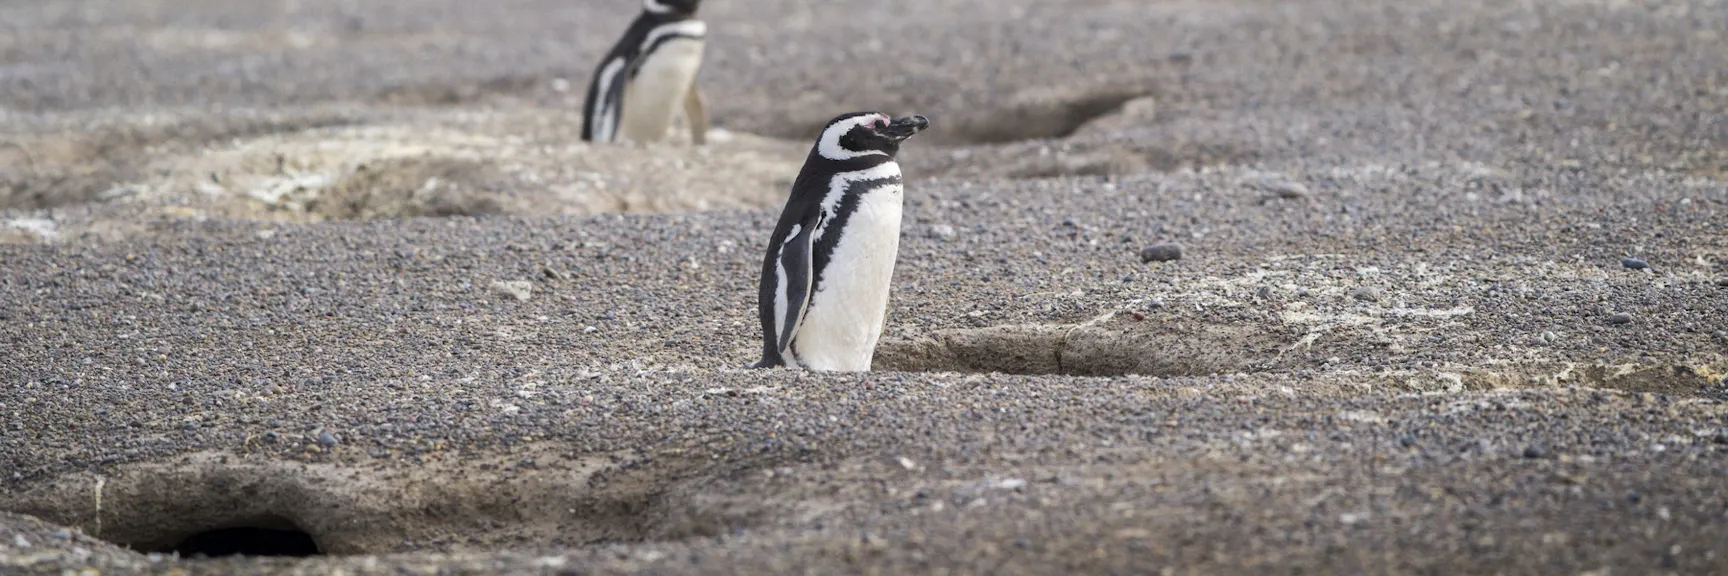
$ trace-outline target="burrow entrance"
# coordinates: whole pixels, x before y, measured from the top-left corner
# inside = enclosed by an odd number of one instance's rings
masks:
[[[701,490],[684,490],[690,465],[675,458],[656,457],[649,466],[637,455],[611,454],[575,458],[549,448],[469,459],[452,458],[407,466],[389,465],[373,468],[278,461],[236,462],[231,454],[201,453],[166,463],[134,463],[103,475],[75,472],[28,491],[6,505],[6,510],[81,529],[85,533],[140,552],[177,553],[182,557],[347,555],[423,551],[456,552],[540,546],[573,547],[618,542],[662,541],[723,534],[754,522],[753,517],[713,508],[691,496]]]
[[[147,552],[171,552],[187,558],[235,556],[274,556],[305,557],[323,554],[312,535],[280,516],[266,516],[245,521],[239,525],[216,528],[191,534],[167,549],[146,549]]]
[[[1027,375],[1196,377],[1223,374],[1308,372],[1312,374],[1347,373],[1352,381],[1381,390],[1452,391],[1555,387],[1613,388],[1627,392],[1728,398],[1728,357],[1716,356],[1655,362],[1618,364],[1593,361],[1548,360],[1470,365],[1440,362],[1416,369],[1375,360],[1395,356],[1386,340],[1369,334],[1340,330],[1300,335],[1270,324],[1138,323],[1107,321],[1109,316],[1087,324],[1015,325],[937,331],[911,340],[886,340],[878,345],[872,366],[876,370],[910,372],[999,373]],[[1359,360],[1330,364],[1341,357],[1355,357]]]
[[[1073,325],[1016,325],[940,331],[912,340],[882,342],[877,349],[873,365],[878,370],[975,373],[992,372],[1031,375],[1116,376],[1126,375],[1195,376],[1265,370],[1270,368],[1288,342],[1276,332],[1238,325],[1162,326],[1133,331],[1077,323]]]

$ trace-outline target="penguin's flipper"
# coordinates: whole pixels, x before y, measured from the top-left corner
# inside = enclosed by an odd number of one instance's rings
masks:
[[[779,251],[774,308],[776,327],[775,349],[784,361],[805,314],[814,278],[813,259],[813,239],[815,230],[821,225],[822,213],[820,209],[815,209],[799,222],[793,225]]]
[[[627,55],[614,54],[607,57],[596,70],[584,103],[584,124],[581,139],[592,142],[610,142],[616,139],[616,134],[621,112],[621,104],[628,79],[627,70],[631,62]]]
[[[692,143],[696,145],[705,145],[707,133],[710,127],[710,123],[705,99],[698,86],[692,84],[686,96],[684,104],[684,110],[687,122],[691,131]]]

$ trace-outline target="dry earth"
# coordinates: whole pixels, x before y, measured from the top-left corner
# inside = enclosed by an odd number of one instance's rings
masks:
[[[382,3],[51,0],[0,5],[0,540],[0,573],[232,574],[1290,573],[1704,574],[1728,564],[1728,5],[1720,0],[1390,1],[889,0],[851,3],[709,0],[710,49],[702,80],[720,136],[709,145],[584,146],[575,112],[591,66],[636,8],[625,0]],[[854,108],[927,114],[935,127],[903,148],[908,210],[886,338],[868,375],[755,371],[754,271],[780,201],[821,121]],[[228,546],[318,555],[198,557]],[[1180,260],[1143,262],[1142,248],[1178,241]]]

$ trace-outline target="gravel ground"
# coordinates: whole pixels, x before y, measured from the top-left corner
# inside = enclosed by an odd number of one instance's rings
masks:
[[[786,1],[714,2],[703,10],[715,34],[702,81],[723,138],[710,146],[586,146],[576,141],[578,95],[591,66],[631,12],[610,1],[356,4],[310,0],[280,6],[165,0],[122,4],[50,1],[0,8],[0,283],[0,572],[233,573],[1714,573],[1728,570],[1728,147],[1728,5],[1721,2],[1390,2],[886,1],[843,6]],[[928,114],[935,127],[903,148],[908,210],[886,337],[869,375],[755,371],[754,263],[817,123],[852,108]],[[231,525],[302,529],[327,556],[186,560],[165,552],[191,533]]]

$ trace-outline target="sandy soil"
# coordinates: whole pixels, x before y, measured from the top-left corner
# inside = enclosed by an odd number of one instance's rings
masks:
[[[963,573],[1719,573],[1728,565],[1728,140],[1728,5],[1720,1],[1410,2],[889,1],[865,3],[713,0],[703,11],[714,35],[702,81],[720,135],[711,145],[585,146],[576,137],[586,75],[635,7],[614,0],[390,3],[54,2],[0,6],[0,521],[0,573],[51,574],[90,567],[107,573]],[[853,108],[927,114],[935,127],[903,148],[908,210],[886,336],[869,375],[755,371],[754,271],[779,204],[821,121]],[[236,526],[304,533],[321,556],[186,558],[172,552],[188,536]],[[1177,242],[1180,260],[1144,261],[1142,251]]]

